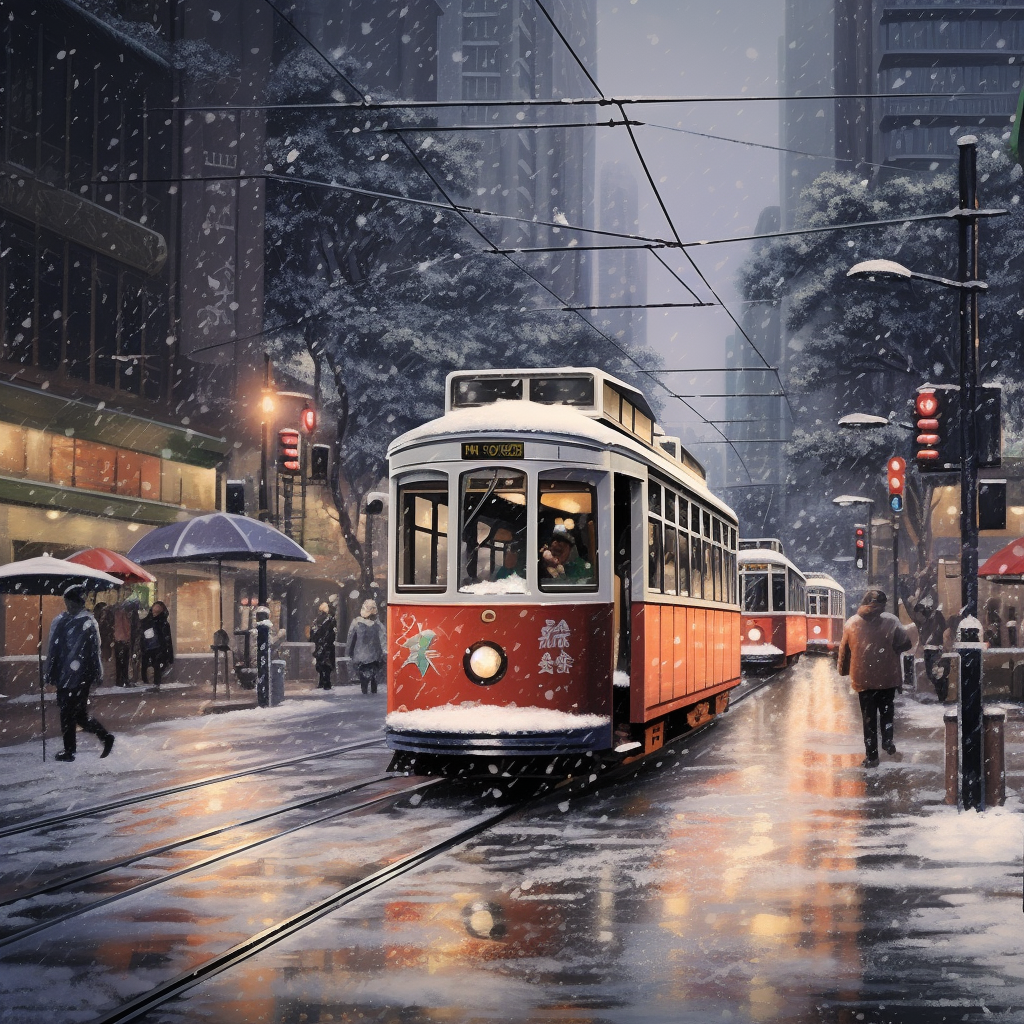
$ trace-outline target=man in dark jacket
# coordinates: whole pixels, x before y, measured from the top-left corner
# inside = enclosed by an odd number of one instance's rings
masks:
[[[84,609],[85,587],[69,587],[64,593],[66,610],[55,618],[50,629],[46,667],[46,681],[56,688],[64,745],[63,751],[55,755],[55,760],[69,762],[76,760],[76,726],[94,734],[104,743],[100,757],[108,757],[114,743],[114,736],[106,730],[100,722],[88,715],[89,687],[102,681],[103,673],[100,655],[100,634],[96,619]]]
[[[155,601],[140,625],[140,642],[142,657],[142,680],[144,685],[147,680],[147,668],[153,667],[154,686],[158,688],[161,683],[162,670],[174,663],[173,645],[167,607],[160,601]]]
[[[332,689],[332,674],[336,666],[336,648],[337,630],[335,617],[331,613],[328,603],[322,603],[319,607],[319,613],[309,635],[314,645],[314,662],[319,677],[318,688]]]
[[[902,685],[900,653],[911,649],[912,643],[904,627],[895,615],[885,612],[888,597],[880,590],[867,590],[856,614],[846,622],[838,654],[839,675],[850,676],[852,688],[857,692],[861,708],[866,756],[862,765],[869,768],[878,766],[878,733],[877,718],[881,719],[883,748],[892,756],[897,753],[894,741],[894,700],[896,689]]]

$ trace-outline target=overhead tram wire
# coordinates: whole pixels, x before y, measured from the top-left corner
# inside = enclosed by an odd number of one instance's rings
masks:
[[[529,107],[571,107],[735,103],[893,99],[949,99],[1009,97],[1018,98],[1018,92],[955,92],[945,91],[895,94],[859,93],[756,96],[752,95],[694,96],[654,96],[531,98],[475,100],[410,100],[376,101],[369,99],[357,103],[333,102],[266,104],[213,104],[165,107],[155,105],[151,110],[172,110],[183,112],[310,110],[342,110],[373,111],[422,109]],[[294,24],[275,7],[275,11],[298,32]],[[347,78],[332,62],[331,67],[348,82]]]
[[[460,210],[420,157],[401,135],[399,139],[404,146],[449,205],[463,220],[493,251],[498,251],[495,243],[489,239],[469,217],[466,211]],[[321,59],[358,95],[362,95],[361,91],[291,20],[281,13],[272,0],[264,0]],[[581,311],[574,311],[586,324],[639,368],[644,369],[636,358],[584,316]],[[515,262],[510,255],[504,254],[511,264],[550,294],[554,300],[564,305],[563,300],[548,286],[525,268]],[[706,422],[706,418],[685,399],[679,398],[680,402]],[[733,449],[749,479],[753,478],[740,453]],[[660,381],[660,386],[672,397],[677,397]],[[724,433],[715,425],[715,431],[728,441]],[[548,225],[563,228],[566,225]]]

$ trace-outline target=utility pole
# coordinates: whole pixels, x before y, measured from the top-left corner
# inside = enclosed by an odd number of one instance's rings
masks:
[[[262,411],[261,434],[261,462],[258,495],[258,518],[262,523],[270,520],[268,493],[268,488],[270,433],[270,417],[273,412],[273,398],[271,392],[271,361],[269,353],[264,353],[264,380],[261,407]]]
[[[958,139],[959,155],[958,264],[960,347],[959,369],[961,486],[960,503],[961,563],[961,615],[964,620],[958,633],[957,646],[960,656],[960,684],[958,688],[959,774],[958,804],[964,809],[984,807],[983,764],[982,655],[980,626],[977,622],[978,604],[978,545],[977,500],[978,460],[976,415],[979,333],[978,300],[979,260],[977,173],[977,138],[969,135]]]

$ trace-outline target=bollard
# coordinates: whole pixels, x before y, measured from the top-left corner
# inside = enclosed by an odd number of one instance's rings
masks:
[[[274,707],[278,706],[283,702],[285,693],[285,687],[286,661],[278,659],[271,660],[271,676],[269,702],[269,706]]]
[[[1005,800],[1005,780],[1004,729],[1006,713],[1004,709],[993,705],[984,709],[983,718],[985,763],[984,761],[985,807],[1003,806]]]
[[[257,673],[256,677],[257,703],[260,707],[270,707],[270,637],[271,631],[270,612],[268,608],[261,606],[255,611],[257,638],[256,663]]]
[[[958,716],[955,708],[950,708],[944,712],[945,748],[945,804],[950,805],[957,805],[958,759]]]
[[[963,809],[981,809],[984,805],[984,766],[982,706],[982,677],[984,645],[981,640],[981,623],[971,615],[960,620],[955,648],[960,657],[958,705],[959,719],[959,767],[958,805]]]

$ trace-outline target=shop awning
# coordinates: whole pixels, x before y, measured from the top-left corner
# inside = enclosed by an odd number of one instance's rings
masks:
[[[1013,541],[988,558],[978,570],[979,577],[986,577],[993,582],[1020,583],[1024,578],[1024,538],[1020,538]]]

